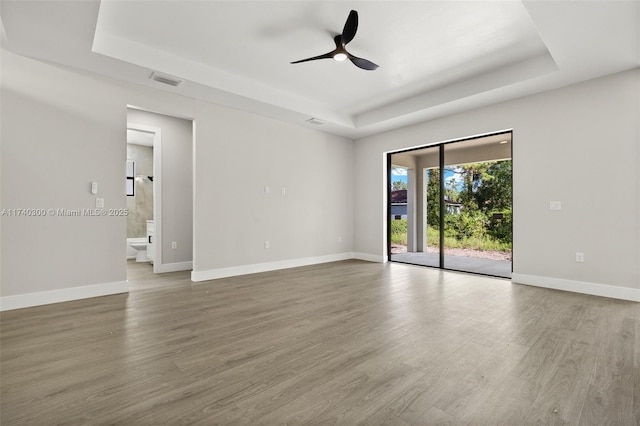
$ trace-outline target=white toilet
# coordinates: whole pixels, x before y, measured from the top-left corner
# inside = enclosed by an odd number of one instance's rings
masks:
[[[147,239],[143,237],[141,238],[127,238],[127,250],[129,254],[133,252],[131,249],[135,250],[135,256],[136,262],[148,262],[149,260],[147,253]]]

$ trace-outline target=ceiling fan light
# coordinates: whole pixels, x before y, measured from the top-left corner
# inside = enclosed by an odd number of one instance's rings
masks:
[[[336,53],[333,57],[334,60],[339,61],[343,61],[347,59],[347,55],[345,53],[339,52],[340,53]]]

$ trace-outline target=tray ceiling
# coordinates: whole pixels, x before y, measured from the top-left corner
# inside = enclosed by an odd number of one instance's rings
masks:
[[[3,1],[0,14],[6,34],[4,48],[25,55],[245,110],[353,138],[601,76],[640,65],[639,31],[640,9],[635,1],[409,1],[333,2],[311,1],[42,1]],[[358,10],[360,23],[355,39],[347,46],[352,53],[381,65],[377,71],[363,71],[348,63],[329,59],[292,65],[288,62],[324,53],[334,49],[332,37],[340,33],[350,9]],[[175,89],[147,78],[154,70],[185,81]],[[311,116],[326,122],[321,126],[305,123]]]

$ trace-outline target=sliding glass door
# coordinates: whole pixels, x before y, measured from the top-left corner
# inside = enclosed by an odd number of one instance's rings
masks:
[[[512,169],[510,139],[505,138],[491,143],[478,143],[477,139],[444,145],[445,218],[444,223],[444,268],[461,271],[504,277],[511,277],[512,225]]]
[[[512,184],[511,133],[502,133],[389,154],[389,260],[393,261],[501,277],[511,277],[512,227]]]
[[[390,250],[390,260],[428,266],[439,266],[440,217],[439,206],[440,194],[439,179],[439,147],[421,149],[414,152],[393,154],[390,158],[389,216]]]

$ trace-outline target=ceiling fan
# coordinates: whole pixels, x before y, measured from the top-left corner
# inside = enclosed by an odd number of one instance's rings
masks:
[[[353,64],[362,69],[367,70],[374,70],[378,68],[378,65],[368,60],[354,56],[346,50],[345,45],[352,41],[356,34],[358,25],[358,14],[356,10],[351,10],[344,26],[342,34],[335,36],[334,39],[336,46],[334,50],[325,54],[296,61],[290,64],[295,64],[315,60],[332,58],[337,61],[342,61],[349,59]]]

